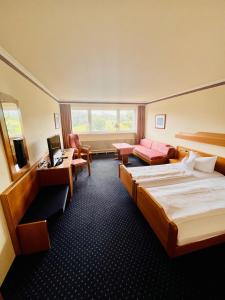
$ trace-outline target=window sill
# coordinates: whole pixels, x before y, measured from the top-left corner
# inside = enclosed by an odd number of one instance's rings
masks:
[[[137,134],[137,132],[133,132],[134,131],[130,132],[87,132],[83,133],[75,132],[81,136],[84,135],[115,135],[130,134]]]

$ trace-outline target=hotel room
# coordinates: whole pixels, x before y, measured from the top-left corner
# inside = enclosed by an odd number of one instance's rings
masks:
[[[224,299],[225,239],[225,2],[205,0],[191,1],[118,0],[30,1],[12,1],[0,0],[0,299],[211,299]]]

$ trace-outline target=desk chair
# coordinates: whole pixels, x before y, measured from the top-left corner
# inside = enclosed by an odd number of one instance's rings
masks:
[[[78,158],[78,152],[80,152],[80,157],[85,157],[86,159],[88,155],[89,157],[90,162],[92,162],[91,147],[87,145],[82,145],[80,141],[79,136],[78,134],[72,134],[72,133],[68,135],[68,139],[70,147],[74,149],[74,159],[77,158]]]
[[[72,167],[73,173],[75,173],[75,180],[77,180],[77,176],[79,167],[82,167],[87,166],[88,168],[88,173],[90,177],[91,173],[90,162],[89,152],[85,155],[87,155],[87,160],[86,160],[82,158],[81,157],[81,153],[80,151],[82,150],[78,150],[78,154],[77,152],[78,158],[73,159],[71,163]]]

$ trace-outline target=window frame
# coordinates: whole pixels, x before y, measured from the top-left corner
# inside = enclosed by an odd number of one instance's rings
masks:
[[[88,113],[88,121],[89,131],[83,132],[76,132],[82,135],[83,134],[91,134],[95,135],[102,134],[125,134],[123,133],[129,134],[127,133],[133,134],[131,133],[136,134],[137,132],[137,108],[117,108],[113,109],[107,108],[97,108],[91,107],[93,108],[77,107],[78,108],[71,107],[71,115],[73,111],[86,110]],[[98,110],[105,111],[116,111],[117,120],[116,124],[117,122],[118,125],[115,131],[96,131],[92,129],[92,116],[91,112],[92,110],[94,111]],[[134,113],[134,121],[133,128],[130,130],[120,130],[120,111],[133,111]],[[73,118],[71,118],[72,126],[72,130],[74,133],[73,124]]]

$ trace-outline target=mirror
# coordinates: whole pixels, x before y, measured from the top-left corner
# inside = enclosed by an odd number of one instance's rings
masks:
[[[0,117],[1,131],[3,142],[8,163],[11,177],[13,181],[17,180],[20,177],[28,170],[29,166],[28,158],[28,154],[25,139],[23,133],[21,117],[19,106],[17,101],[10,96],[0,93]]]

